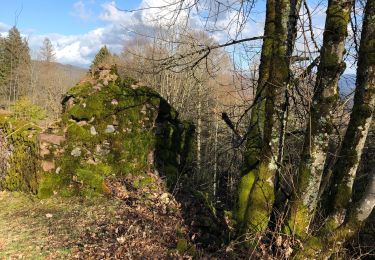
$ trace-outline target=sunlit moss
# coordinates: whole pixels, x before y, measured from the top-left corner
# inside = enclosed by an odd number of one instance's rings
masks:
[[[243,223],[248,203],[249,195],[253,185],[255,178],[254,172],[250,170],[250,172],[242,177],[239,186],[238,191],[239,189],[238,203],[236,215],[238,223]]]
[[[20,191],[36,193],[38,185],[38,180],[39,162],[38,158],[37,135],[40,129],[23,121],[19,121],[16,119],[4,116],[0,120],[0,130],[4,141],[2,141],[3,149],[8,151],[2,151],[8,153],[8,158],[4,158],[3,164],[8,165],[1,174],[3,178],[0,178],[0,189],[15,191]]]
[[[91,196],[105,192],[105,179],[108,175],[122,177],[128,174],[139,176],[134,184],[138,187],[152,184],[152,180],[145,175],[150,169],[157,168],[159,172],[167,177],[167,183],[172,186],[178,179],[181,170],[191,154],[191,141],[194,129],[190,124],[180,122],[177,118],[178,114],[159,94],[147,87],[131,88],[127,85],[133,81],[120,83],[117,79],[99,87],[94,83],[78,85],[68,94],[75,99],[69,101],[74,105],[67,106],[63,113],[63,126],[66,137],[63,154],[56,161],[56,166],[61,167],[61,172],[69,181],[65,185],[76,194]],[[42,179],[44,188],[40,190],[49,195],[54,188],[53,182],[49,177]],[[64,99],[66,103],[69,99]]]

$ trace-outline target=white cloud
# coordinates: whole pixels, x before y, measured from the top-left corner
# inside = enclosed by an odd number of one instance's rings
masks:
[[[102,5],[103,12],[99,15],[99,19],[100,19],[107,22],[113,23],[126,24],[130,24],[135,19],[132,19],[132,15],[129,13],[120,10],[116,7],[116,3],[114,1],[110,2],[109,2]]]
[[[7,24],[0,22],[0,33],[4,33],[8,31],[8,30],[12,27]]]
[[[81,0],[74,3],[72,15],[83,20],[99,19],[104,25],[86,33],[78,35],[73,35],[51,34],[41,35],[34,32],[28,32],[24,30],[23,33],[28,38],[29,44],[34,53],[38,52],[45,37],[49,37],[55,49],[57,61],[59,62],[82,66],[88,66],[97,52],[103,45],[107,45],[111,51],[117,53],[121,52],[124,43],[134,37],[134,31],[139,34],[153,36],[153,26],[163,27],[172,21],[184,27],[186,19],[190,15],[189,26],[198,29],[202,29],[206,26],[210,28],[225,29],[230,22],[235,19],[236,12],[231,11],[223,12],[217,20],[208,22],[193,9],[189,14],[183,7],[177,18],[174,15],[176,8],[181,8],[175,4],[181,1],[177,0],[142,0],[138,7],[138,10],[131,12],[125,12],[118,8],[115,1],[110,1],[102,4],[100,13],[95,18],[91,8],[93,3],[92,0]],[[263,32],[263,16],[258,21],[245,26],[240,37],[248,37],[261,35]],[[215,38],[218,42],[223,43],[231,39],[235,38],[237,31],[235,27],[229,31],[212,30],[209,34]],[[193,4],[193,0],[187,0],[182,3],[187,6]],[[0,31],[8,29],[7,25],[0,23]]]
[[[112,52],[118,53],[122,50],[122,45],[127,39],[127,35],[123,33],[123,28],[112,24],[98,28],[81,35],[65,35],[57,34],[35,35],[29,35],[29,44],[32,50],[37,53],[40,48],[44,38],[46,37],[50,38],[55,50],[57,61],[63,63],[87,67],[91,62],[94,56],[103,45],[107,45]]]
[[[27,38],[31,49],[36,57],[45,37],[49,37],[55,49],[57,61],[63,63],[87,67],[91,62],[93,58],[100,48],[105,44],[113,53],[120,53],[124,43],[134,37],[134,32],[152,36],[153,32],[153,26],[157,25],[161,26],[165,25],[172,20],[178,23],[184,24],[184,21],[187,17],[187,13],[183,10],[177,20],[174,20],[173,12],[177,6],[173,4],[178,0],[147,0],[143,0],[139,6],[139,10],[134,12],[126,12],[117,8],[115,1],[107,2],[101,5],[101,13],[96,17],[106,24],[81,35],[43,34],[43,35],[28,31],[22,30],[23,36]],[[93,2],[81,0],[74,3],[73,7],[74,11],[70,14],[83,20],[87,20],[94,18],[92,11],[88,8]],[[191,19],[190,24],[195,28],[203,28],[204,24],[194,11],[190,17]],[[223,42],[227,38],[228,34],[216,32],[212,34],[218,41]],[[218,25],[224,26],[227,21],[233,17],[233,13],[219,18]],[[8,25],[0,23],[0,33],[9,29]],[[248,33],[254,33],[254,30],[248,30]],[[185,4],[189,4],[188,2],[194,0],[188,0]],[[161,9],[155,8],[165,6]],[[164,19],[165,22],[160,22]]]
[[[73,11],[69,14],[71,15],[85,21],[90,20],[88,19],[92,18],[93,13],[85,4],[82,0],[78,1],[73,4]]]

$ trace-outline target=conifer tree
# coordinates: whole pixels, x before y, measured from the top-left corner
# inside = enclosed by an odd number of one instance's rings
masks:
[[[19,30],[15,27],[13,27],[9,30],[7,38],[3,39],[2,47],[1,64],[1,83],[5,93],[4,94],[9,101],[15,101],[21,96],[26,94],[28,87],[30,83],[30,68],[31,60],[30,53],[27,41],[21,37]]]
[[[5,39],[1,37],[0,38],[0,94],[2,98],[4,94],[6,87],[6,77],[7,79],[6,73],[5,54]]]
[[[99,51],[96,55],[90,67],[91,69],[91,70],[96,67],[100,65],[105,62],[108,58],[112,57],[112,55],[108,49],[106,45],[104,45]]]

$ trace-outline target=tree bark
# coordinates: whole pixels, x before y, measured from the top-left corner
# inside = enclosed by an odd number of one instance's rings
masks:
[[[304,248],[295,252],[293,259],[329,259],[333,254],[341,252],[343,247],[347,241],[356,235],[370,215],[375,205],[375,176],[373,173],[370,177],[369,182],[361,199],[350,207],[344,223],[334,230],[331,229],[330,232],[321,232],[319,236],[310,237],[304,244]]]
[[[259,162],[264,130],[265,108],[265,87],[268,80],[272,58],[273,36],[275,29],[275,0],[267,0],[266,9],[266,16],[264,32],[264,36],[266,36],[263,40],[257,89],[251,114],[251,119],[247,137],[243,175],[240,181],[239,188],[239,193],[237,209],[237,220],[240,226],[243,226],[244,222],[245,214],[249,199],[249,195],[253,185],[255,176],[253,170]]]
[[[375,103],[375,5],[375,1],[367,1],[359,51],[359,56],[357,72],[356,86],[353,109],[351,114],[349,123],[338,158],[333,169],[332,182],[328,192],[324,209],[329,214],[329,228],[337,228],[343,221],[352,198],[352,188],[368,132],[371,124]],[[363,210],[367,212],[366,208],[374,204],[369,197],[369,204],[363,203]]]
[[[291,213],[288,220],[289,228],[299,236],[305,236],[308,232],[309,224],[317,204],[317,197],[324,167],[328,145],[328,141],[332,130],[332,117],[335,106],[338,99],[338,80],[345,68],[345,64],[343,61],[343,56],[345,52],[345,43],[352,2],[345,0],[330,0],[328,4],[327,14],[322,48],[320,54],[320,60],[312,105],[310,113],[310,119],[311,125],[307,126],[303,151],[299,168],[299,172],[295,181],[295,189],[291,205]]]
[[[276,173],[279,167],[278,163],[280,159],[279,154],[283,145],[283,128],[286,124],[285,117],[286,93],[290,75],[290,55],[293,51],[296,31],[296,15],[291,15],[291,12],[296,13],[295,6],[300,1],[294,1],[292,8],[289,0],[278,0],[268,4],[266,8],[274,8],[272,15],[270,10],[266,11],[274,17],[272,47],[272,55],[269,66],[268,79],[264,86],[265,87],[264,100],[264,112],[263,116],[264,124],[261,147],[258,166],[250,170],[245,177],[249,177],[248,181],[253,183],[249,193],[244,218],[243,233],[263,232],[267,227],[271,214],[275,197],[275,181]]]

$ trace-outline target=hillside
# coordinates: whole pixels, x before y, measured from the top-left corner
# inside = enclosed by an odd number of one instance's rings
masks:
[[[82,77],[88,70],[88,69],[81,67],[68,64],[64,64],[56,62],[50,62],[50,65],[54,66],[61,71],[66,71],[64,72],[70,73],[76,77],[80,76],[82,79]],[[43,62],[38,60],[32,60],[33,65],[38,66],[43,66]]]

